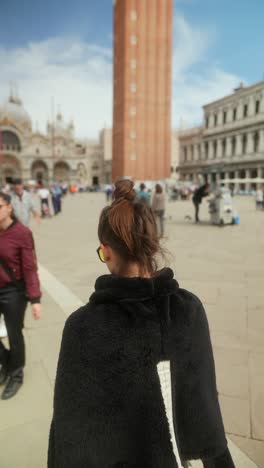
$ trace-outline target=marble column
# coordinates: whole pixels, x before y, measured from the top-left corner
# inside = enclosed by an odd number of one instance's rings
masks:
[[[219,185],[220,187],[221,183],[220,173],[216,173],[216,183],[218,187]]]
[[[237,135],[236,140],[236,150],[235,155],[237,156],[241,156],[242,152],[242,135],[238,134],[240,135]]]
[[[222,154],[222,139],[218,139],[217,142],[217,159],[221,159],[223,155]]]
[[[255,108],[256,102],[254,97],[252,96],[249,97],[248,108],[248,116],[254,116],[255,114]]]
[[[240,174],[239,170],[235,170],[234,175],[235,179],[239,179],[240,178]],[[236,194],[239,190],[239,183],[235,182],[237,183],[234,183],[234,191]]]
[[[203,141],[201,144],[201,160],[205,160],[206,159],[205,148],[205,144]]]
[[[248,135],[248,142],[247,149],[247,153],[252,154],[254,150],[254,133],[250,132]]]
[[[186,162],[190,161],[190,146],[188,146],[190,145],[186,146]]]
[[[203,185],[205,182],[205,178],[203,174],[199,173],[197,175],[197,181],[198,185]]]
[[[260,99],[260,112],[263,113],[264,113],[264,99],[263,95]]]
[[[263,178],[264,174],[264,169],[260,167],[258,167],[257,172],[257,177],[259,178]]]
[[[226,140],[226,158],[230,159],[231,157],[232,147],[231,143],[232,139],[231,137],[227,137]]]
[[[250,178],[251,177],[251,173],[250,169],[246,169],[245,174],[246,175],[246,179]],[[251,184],[250,182],[246,182],[245,185],[246,192],[247,191],[251,190],[250,189]]]
[[[226,123],[229,123],[233,121],[233,111],[232,107],[228,107],[230,108],[227,108],[227,112]]]
[[[208,142],[209,146],[209,152],[208,159],[211,160],[214,158],[214,152],[213,141],[210,141]]]
[[[196,144],[194,144],[194,159],[196,162],[199,158],[198,157],[198,145]]]
[[[264,150],[264,129],[261,129],[259,132],[259,151],[257,152],[262,152],[263,154]]]
[[[200,175],[197,171],[195,174],[194,182],[198,185],[199,185],[200,181]]]

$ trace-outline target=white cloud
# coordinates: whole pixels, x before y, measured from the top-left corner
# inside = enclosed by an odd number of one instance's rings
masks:
[[[178,14],[174,17],[173,30],[174,31],[173,38],[173,63],[174,67],[173,72],[173,78],[174,80],[182,78],[182,75],[192,66],[203,60],[206,55],[209,43],[212,43],[213,33],[193,27],[188,23],[182,15]]]
[[[112,50],[92,44],[88,44],[76,39],[55,38],[36,43],[29,43],[27,47],[10,50],[0,49],[0,101],[6,100],[8,92],[8,84],[10,80],[15,81],[19,88],[19,94],[23,101],[26,109],[34,121],[38,121],[40,129],[44,132],[47,119],[51,117],[51,100],[54,96],[55,105],[59,106],[66,119],[74,118],[77,135],[83,137],[97,137],[98,132],[104,124],[111,125],[112,117]]]
[[[31,42],[27,46],[15,49],[5,49],[0,47],[0,103],[6,99],[8,94],[8,83],[12,80],[18,84],[20,96],[33,121],[38,121],[41,130],[45,131],[46,120],[51,116],[51,97],[55,98],[55,106],[59,106],[66,119],[74,118],[77,136],[86,137],[97,137],[99,130],[105,125],[110,126],[112,122],[112,49],[84,42],[75,38],[61,38],[48,39],[41,42]],[[202,105],[231,92],[234,87],[241,81],[241,77],[236,76],[227,72],[215,62],[209,61],[209,52],[215,40],[215,32],[196,27],[187,22],[181,14],[177,13],[174,20],[173,57],[173,88],[172,121],[173,126],[179,126],[181,121],[190,126],[201,122],[202,114]]]
[[[209,29],[205,30],[194,26],[188,23],[182,15],[177,14],[174,19],[173,58],[173,91],[172,114],[172,126],[177,127],[181,124],[188,126],[196,125],[202,123],[202,106],[225,95],[230,94],[234,88],[242,81],[241,77],[237,76],[222,69],[216,62],[209,59],[209,52],[214,43],[216,36],[215,32]]]

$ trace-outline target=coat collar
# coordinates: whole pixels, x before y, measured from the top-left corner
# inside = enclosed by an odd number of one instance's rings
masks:
[[[142,278],[136,277],[134,278],[122,277],[115,275],[105,275],[101,276],[96,280],[95,287],[95,291],[90,298],[90,302],[101,303],[122,302],[133,302],[144,301],[164,296],[170,295],[175,293],[179,287],[178,283],[174,278],[173,271],[169,268],[165,268],[157,272],[156,275],[151,278]]]

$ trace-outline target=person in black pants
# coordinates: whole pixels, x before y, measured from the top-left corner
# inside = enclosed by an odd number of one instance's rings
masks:
[[[10,285],[9,287],[1,288],[0,291],[0,316],[2,312],[5,319],[5,322],[8,333],[10,352],[6,349],[0,340],[0,359],[2,363],[3,369],[8,369],[9,374],[12,374],[17,387],[23,380],[23,369],[25,365],[25,351],[24,340],[22,331],[25,313],[27,305],[27,299],[24,292],[19,290],[16,286]],[[7,377],[7,372],[3,370],[0,375],[0,385],[4,383]]]
[[[199,215],[199,207],[202,201],[202,198],[208,196],[209,194],[210,185],[207,183],[197,189],[194,193],[193,198],[192,198],[195,209],[195,221],[196,223],[200,222]]]
[[[4,316],[8,336],[9,346],[8,350],[0,339],[0,385],[6,384],[1,397],[4,401],[15,395],[23,383],[23,369],[25,365],[25,347],[23,333],[22,333],[25,312],[28,301],[30,301],[34,319],[39,319],[41,312],[40,296],[41,296],[39,281],[37,273],[37,265],[33,239],[31,231],[14,217],[10,196],[0,191],[0,315]]]
[[[62,192],[58,184],[56,183],[54,183],[51,189],[52,201],[54,213],[54,215],[56,215],[61,212],[61,202]]]

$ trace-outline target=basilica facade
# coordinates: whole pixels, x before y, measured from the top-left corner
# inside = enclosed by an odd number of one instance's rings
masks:
[[[79,183],[94,186],[104,183],[104,146],[101,138],[97,140],[80,140],[75,137],[75,131],[73,122],[65,122],[61,113],[57,114],[54,122],[47,122],[46,133],[42,133],[37,130],[33,130],[31,118],[23,106],[22,101],[11,93],[8,100],[0,107],[0,184],[4,184],[7,178],[21,178],[25,181],[33,180],[47,184],[56,181],[64,181],[70,183]]]

